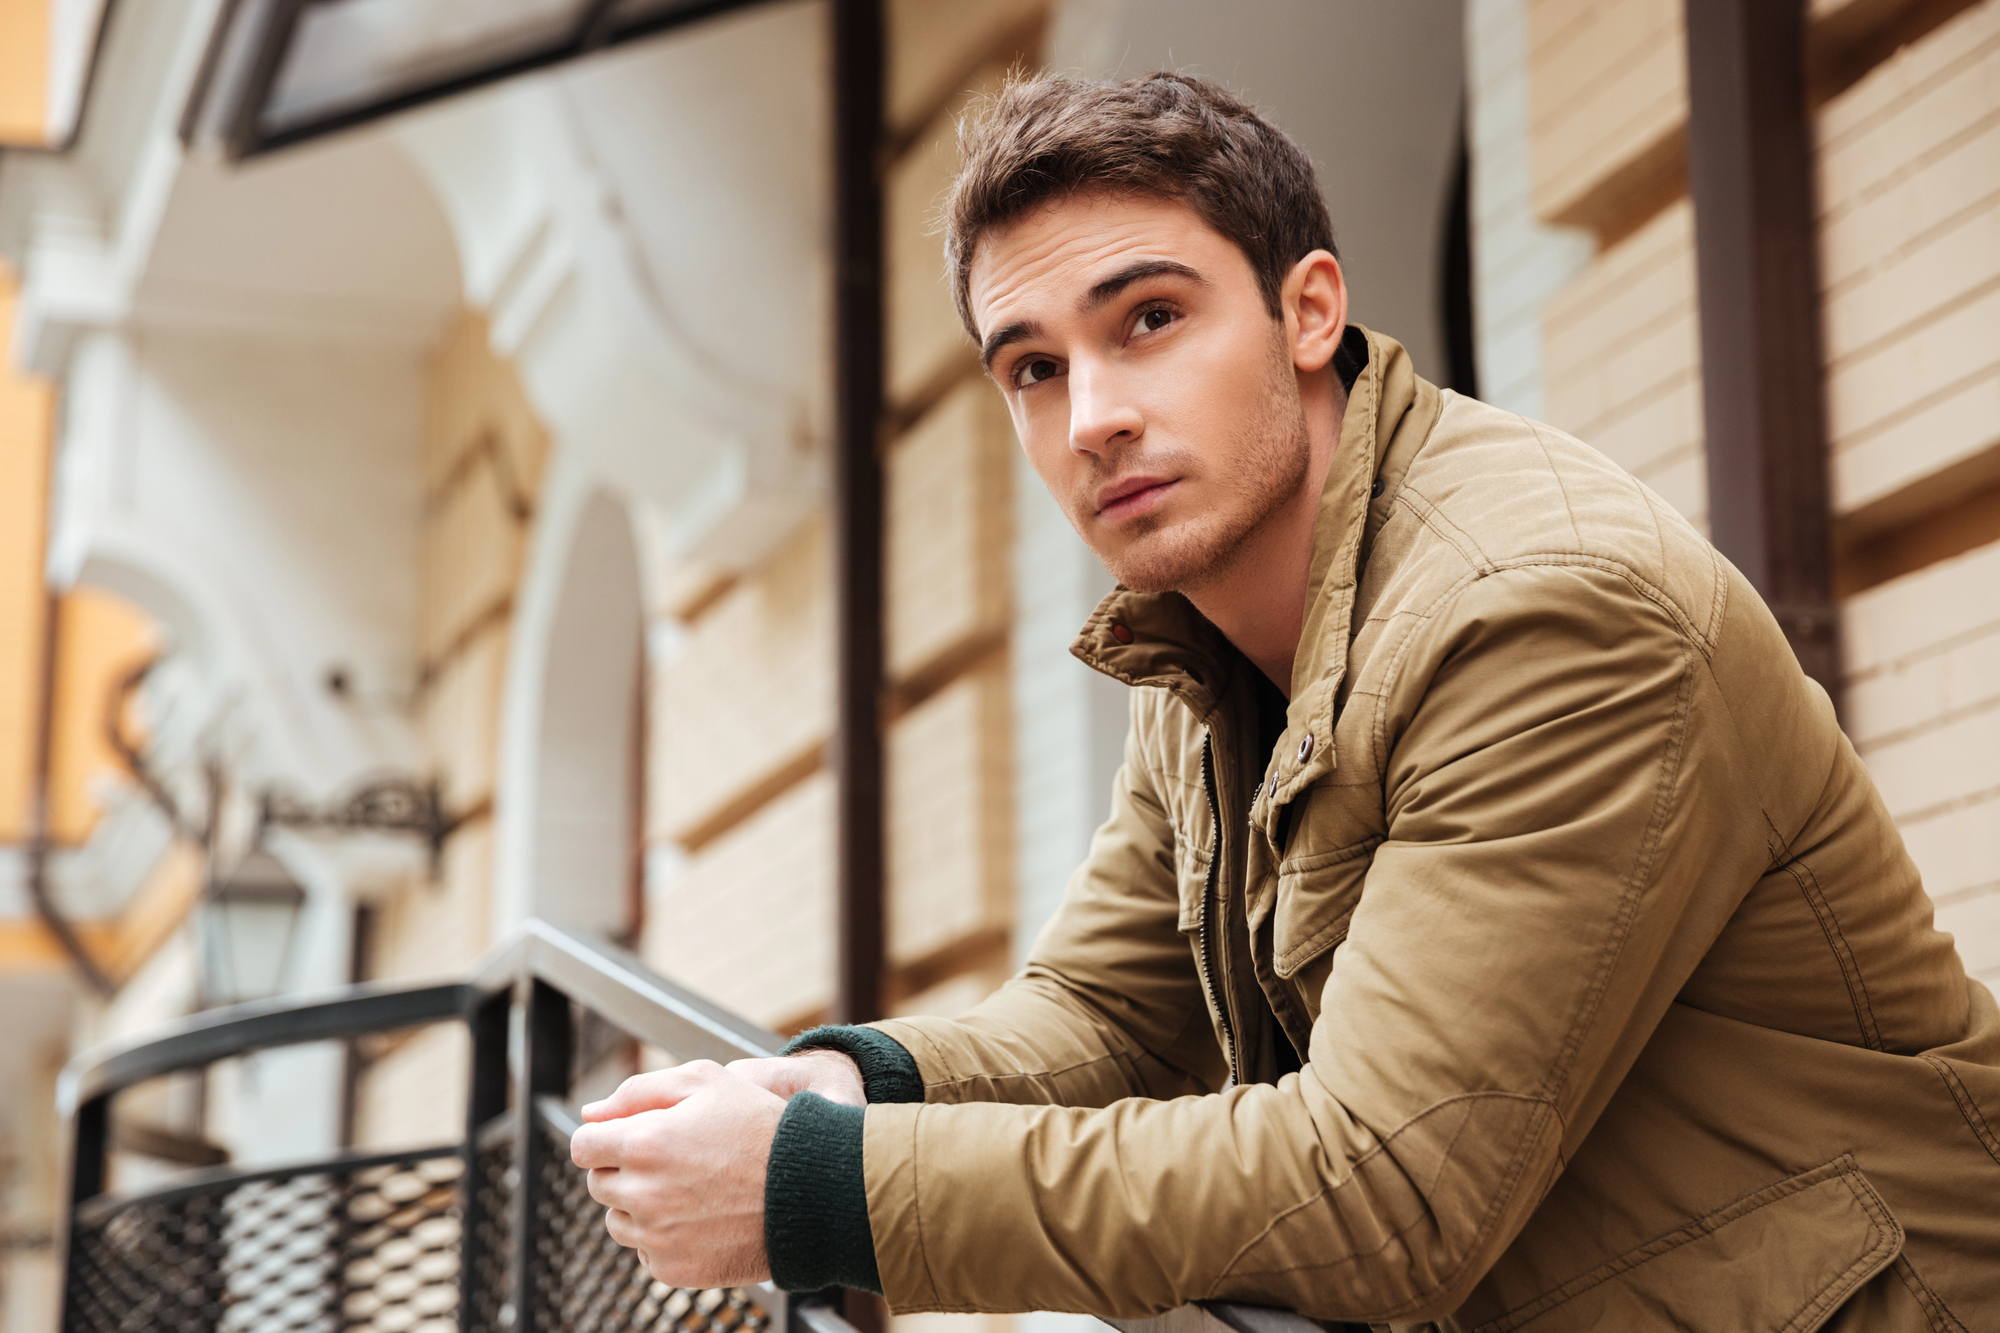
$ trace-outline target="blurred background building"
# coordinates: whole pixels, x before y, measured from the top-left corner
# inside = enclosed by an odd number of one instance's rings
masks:
[[[1053,909],[1103,810],[1125,730],[1122,691],[1069,659],[1065,646],[1109,582],[1033,477],[953,315],[933,223],[960,112],[1014,66],[1107,75],[1185,68],[1242,90],[1319,162],[1362,322],[1403,340],[1427,376],[1581,435],[1702,526],[1742,493],[1702,351],[1725,346],[1729,236],[1698,224],[1689,186],[1730,142],[1727,107],[1688,94],[1705,49],[1677,0],[892,0],[883,13],[881,373],[880,967],[856,911],[844,740],[841,458],[840,206],[829,0],[752,3],[378,118],[352,114],[374,73],[440,83],[467,53],[503,65],[522,36],[700,6],[213,0],[4,0],[0,12],[0,946],[0,1328],[53,1329],[62,1161],[55,1081],[70,1055],[215,1003],[370,980],[456,974],[531,915],[630,947],[665,974],[779,1031],[861,1011],[955,1013],[1007,976]],[[1818,583],[1788,626],[1839,655],[1823,671],[1972,972],[2000,985],[2000,0],[1811,0],[1806,41],[1808,261],[1818,267],[1800,337],[1825,417],[1799,416],[1814,451],[1771,504],[1803,503]],[[456,1135],[464,1097],[462,1037],[440,1027],[377,1042],[294,1048],[137,1100],[121,1122],[114,1173],[127,1186],[191,1164],[268,1162]],[[298,19],[284,64],[256,69],[259,23]]]

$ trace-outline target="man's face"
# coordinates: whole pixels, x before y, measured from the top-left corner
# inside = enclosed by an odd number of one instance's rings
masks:
[[[969,299],[989,372],[1004,394],[1028,458],[1085,541],[1122,584],[1142,591],[1189,590],[1222,573],[1257,526],[1300,490],[1307,477],[1309,446],[1301,399],[1282,324],[1271,317],[1245,254],[1183,204],[1146,197],[1089,195],[1048,204],[979,239],[970,273]]]

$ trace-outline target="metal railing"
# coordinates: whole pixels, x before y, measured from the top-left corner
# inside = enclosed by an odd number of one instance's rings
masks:
[[[857,1333],[840,1313],[837,1292],[790,1298],[770,1286],[695,1292],[653,1282],[632,1252],[616,1246],[568,1153],[578,1034],[587,1018],[685,1060],[771,1055],[779,1037],[672,984],[628,954],[533,920],[462,983],[410,986],[362,985],[328,995],[249,1004],[196,1016],[143,1043],[84,1054],[63,1075],[63,1102],[72,1127],[71,1188],[63,1267],[62,1333],[250,1333],[368,1329],[390,1333]],[[349,1152],[306,1163],[244,1171],[223,1165],[183,1173],[163,1188],[128,1194],[109,1189],[114,1099],[139,1083],[272,1048],[362,1037],[439,1023],[462,1023],[471,1039],[463,1138],[458,1141],[385,1153]],[[1318,1333],[1319,1326],[1288,1312],[1212,1303],[1116,1325],[1128,1333]]]

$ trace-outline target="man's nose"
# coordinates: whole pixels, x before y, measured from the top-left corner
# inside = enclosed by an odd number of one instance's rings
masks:
[[[1137,439],[1144,430],[1144,416],[1124,378],[1109,366],[1072,362],[1069,372],[1070,448],[1077,453],[1105,454]]]

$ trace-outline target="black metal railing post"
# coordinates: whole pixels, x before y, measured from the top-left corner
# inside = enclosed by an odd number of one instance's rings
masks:
[[[60,1295],[62,1328],[70,1327],[70,1311],[76,1296],[72,1271],[79,1251],[79,1217],[82,1204],[102,1193],[107,1183],[111,1093],[105,1093],[87,1098],[77,1106],[72,1119],[69,1198],[63,1235],[63,1249],[59,1258],[64,1276]]]
[[[506,1112],[509,1077],[508,1050],[512,992],[504,991],[476,999],[467,1015],[470,1043],[466,1129],[461,1151],[463,1161],[461,1221],[459,1326],[462,1333],[482,1333],[487,1267],[482,1251],[488,1235],[483,1143],[486,1126]]]
[[[569,997],[539,978],[523,976],[516,997],[523,1008],[522,1041],[519,1059],[514,1071],[515,1155],[517,1178],[514,1217],[514,1333],[536,1333],[541,1308],[537,1248],[542,1230],[538,1211],[544,1196],[543,1182],[551,1163],[553,1148],[535,1116],[535,1101],[542,1096],[566,1097],[572,1066],[573,1024]]]

